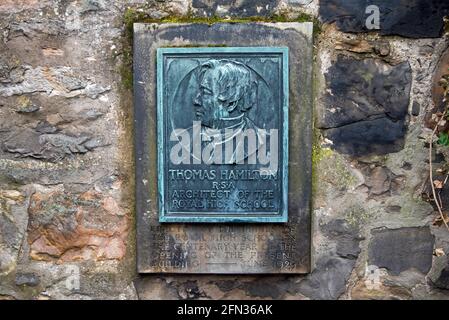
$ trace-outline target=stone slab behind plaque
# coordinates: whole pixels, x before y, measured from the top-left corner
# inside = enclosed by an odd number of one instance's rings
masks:
[[[312,23],[264,23],[232,24],[134,24],[134,72],[136,179],[136,197],[138,268],[139,273],[305,273],[310,271],[311,219],[310,210],[311,188],[312,112]],[[253,129],[258,141],[266,141],[252,150],[235,151],[236,143],[231,151],[218,154],[216,149],[207,147],[209,141],[215,141],[216,132],[243,127]],[[216,88],[221,89],[220,101],[226,104],[226,114],[219,117],[207,113],[208,97]],[[276,158],[275,170],[260,157],[263,152]],[[199,150],[193,150],[195,132],[200,138]],[[271,140],[280,142],[278,146],[269,144]],[[232,90],[222,91],[230,85]]]

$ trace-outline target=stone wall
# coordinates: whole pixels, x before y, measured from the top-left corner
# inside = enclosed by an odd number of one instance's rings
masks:
[[[0,217],[0,299],[260,299],[437,299],[449,297],[449,232],[437,218],[438,214],[428,200],[429,142],[434,112],[442,109],[442,92],[437,83],[449,66],[449,40],[444,34],[444,16],[449,14],[449,5],[441,0],[369,1],[380,8],[380,31],[369,31],[365,24],[367,3],[354,0],[259,0],[226,1],[184,0],[175,1],[115,0],[3,0],[0,4]],[[134,164],[130,30],[133,22],[151,21],[188,22],[246,21],[315,21],[315,125],[313,198],[313,273],[301,276],[227,276],[137,275],[135,267]],[[431,157],[436,176],[445,176],[448,152],[439,146]],[[442,188],[443,203],[449,203],[449,192]]]

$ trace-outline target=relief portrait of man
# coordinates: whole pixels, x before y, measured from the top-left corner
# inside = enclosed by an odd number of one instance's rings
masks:
[[[248,116],[248,112],[253,108],[257,108],[258,84],[257,80],[250,69],[242,63],[226,59],[217,60],[212,59],[203,63],[199,68],[198,81],[199,86],[193,100],[194,110],[196,120],[193,126],[187,129],[193,142],[193,147],[189,146],[193,152],[193,163],[200,157],[203,163],[228,164],[240,163],[246,159],[250,163],[255,163],[256,152],[263,146],[265,152],[268,134],[267,130],[258,127]],[[195,142],[201,143],[201,156],[195,152]]]

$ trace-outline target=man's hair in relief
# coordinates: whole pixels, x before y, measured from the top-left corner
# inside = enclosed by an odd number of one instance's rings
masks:
[[[207,70],[213,70],[217,73],[218,93],[218,99],[227,105],[237,102],[237,108],[242,112],[246,112],[256,104],[257,94],[257,82],[254,78],[250,69],[243,64],[238,62],[227,60],[218,60],[212,59],[201,65],[200,80],[201,82]]]

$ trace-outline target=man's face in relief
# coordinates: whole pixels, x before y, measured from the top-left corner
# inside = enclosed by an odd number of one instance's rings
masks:
[[[227,112],[218,98],[218,91],[217,82],[215,79],[215,75],[216,71],[214,69],[210,69],[205,72],[201,81],[199,91],[194,101],[195,108],[195,112],[198,120],[202,121],[202,125],[209,127],[214,128],[219,119],[226,116]]]

